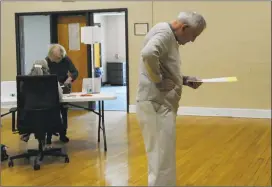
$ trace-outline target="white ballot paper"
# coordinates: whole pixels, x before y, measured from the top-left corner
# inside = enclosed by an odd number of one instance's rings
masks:
[[[201,79],[198,81],[192,81],[195,82],[207,82],[212,83],[227,82],[234,82],[238,81],[236,77],[220,77],[222,78],[217,78],[205,79]]]

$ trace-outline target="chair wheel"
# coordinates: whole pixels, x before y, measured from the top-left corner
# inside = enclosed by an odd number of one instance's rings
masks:
[[[65,159],[65,163],[69,163],[69,157],[66,157]]]
[[[40,170],[40,165],[38,164],[34,164],[34,170]]]
[[[11,160],[9,160],[8,165],[9,167],[13,167],[14,165],[13,161]]]

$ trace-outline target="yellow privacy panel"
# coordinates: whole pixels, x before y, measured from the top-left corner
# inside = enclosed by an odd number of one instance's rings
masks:
[[[94,58],[95,66],[96,68],[101,67],[101,57],[100,53],[101,55],[100,47],[100,43],[95,43],[94,46]]]

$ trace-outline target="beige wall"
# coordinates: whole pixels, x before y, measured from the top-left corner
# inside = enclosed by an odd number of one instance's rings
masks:
[[[234,108],[258,108],[267,109],[271,108],[271,33],[271,7],[270,2],[246,2],[218,1],[186,2],[182,1],[178,2],[175,1],[171,2],[156,2],[154,5],[154,23],[165,20],[169,21],[181,10],[193,10],[202,13],[207,20],[207,28],[201,36],[197,39],[195,43],[181,48],[182,64],[184,74],[197,75],[201,77],[206,77],[237,76],[240,82],[229,84],[207,84],[197,91],[189,89],[185,89],[181,104],[187,106],[219,107]]]
[[[6,2],[2,2],[1,21],[1,80],[15,80],[16,70],[15,41],[14,12],[73,10],[107,8],[128,8],[129,22],[129,44],[130,82],[130,104],[135,104],[135,100],[138,78],[138,69],[139,53],[141,48],[143,36],[134,36],[134,28],[133,24],[136,22],[148,22],[151,26],[153,17],[153,24],[162,21],[169,21],[175,18],[179,11],[186,10],[193,10],[202,13],[207,20],[208,26],[202,35],[198,38],[194,44],[189,44],[180,48],[182,60],[182,70],[185,75],[196,75],[204,78],[228,76],[237,76],[240,81],[236,83],[214,84],[207,84],[198,90],[193,90],[185,88],[181,103],[184,106],[189,106],[235,108],[247,108],[270,109],[271,105],[270,94],[271,96],[271,67],[270,63],[271,41],[271,17],[270,2],[223,2],[201,1],[197,2],[173,1],[154,1],[152,6],[152,1],[127,1],[103,2],[91,1],[87,2],[81,1],[72,3],[52,2]]]

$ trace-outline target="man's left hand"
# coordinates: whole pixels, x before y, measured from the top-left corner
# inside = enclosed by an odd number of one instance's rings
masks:
[[[187,76],[184,84],[194,89],[196,89],[203,84],[201,83],[203,82],[196,82],[200,80],[199,79],[195,77],[189,76],[188,77]]]

